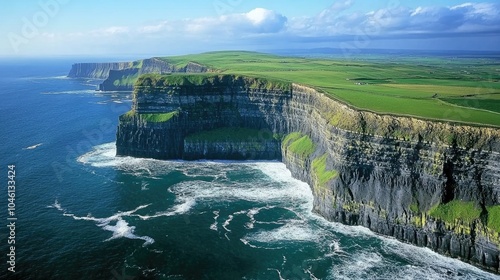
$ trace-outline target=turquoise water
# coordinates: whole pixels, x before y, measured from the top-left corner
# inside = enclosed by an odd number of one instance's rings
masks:
[[[6,174],[8,164],[16,164],[16,215],[16,275],[7,271],[7,240],[3,237],[0,246],[3,266],[0,271],[1,279],[497,279],[493,275],[456,260],[444,257],[425,249],[404,244],[392,239],[380,237],[361,227],[349,227],[326,221],[312,212],[312,194],[307,184],[294,179],[284,165],[278,162],[168,161],[115,157],[114,137],[118,116],[130,109],[131,99],[130,93],[101,93],[93,91],[98,81],[68,79],[64,77],[74,60],[61,59],[48,61],[4,61],[0,64],[1,156],[0,174]],[[7,203],[1,203],[0,219],[6,223]],[[0,192],[0,201],[7,201],[7,191]],[[9,233],[2,225],[2,237]]]

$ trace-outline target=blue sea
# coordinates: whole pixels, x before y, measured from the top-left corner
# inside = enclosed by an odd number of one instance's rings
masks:
[[[0,60],[0,164],[2,188],[0,192],[1,254],[0,279],[498,279],[498,277],[457,260],[444,257],[424,248],[419,248],[377,235],[362,227],[350,227],[327,221],[312,212],[312,194],[308,185],[293,178],[283,163],[259,161],[242,162],[230,161],[164,161],[123,157],[116,158],[114,142],[118,116],[131,108],[131,93],[96,92],[97,80],[66,79],[72,63],[84,61],[76,58]],[[15,165],[16,174],[15,227],[15,273],[8,271],[8,204],[7,197],[8,165]]]

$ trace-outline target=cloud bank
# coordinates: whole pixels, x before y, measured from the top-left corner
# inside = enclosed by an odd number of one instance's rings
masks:
[[[439,39],[442,45],[449,44],[448,48],[455,48],[454,44],[464,44],[464,48],[473,49],[482,44],[493,50],[500,50],[500,3],[465,3],[450,7],[434,6],[411,8],[399,5],[395,5],[367,12],[352,11],[354,0],[339,0],[314,16],[289,18],[278,11],[261,8],[256,8],[245,13],[226,14],[221,16],[159,21],[151,24],[139,26],[110,26],[95,30],[85,30],[69,34],[43,33],[38,40],[57,50],[57,46],[74,45],[73,52],[91,48],[96,51],[105,52],[110,48],[118,52],[130,52],[155,53],[169,51],[174,52],[195,52],[216,49],[282,48],[295,47],[316,47],[317,43],[337,48],[340,42],[352,41],[357,37],[362,36],[371,43],[379,41],[403,42],[408,39],[428,40]],[[480,38],[481,42],[475,42],[463,38]],[[400,43],[402,47],[413,47]],[[368,43],[362,47],[371,47]],[[373,44],[380,47],[385,47],[380,44]]]

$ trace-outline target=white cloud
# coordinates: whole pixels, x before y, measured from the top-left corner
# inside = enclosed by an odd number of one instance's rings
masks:
[[[140,33],[156,33],[162,31],[162,30],[167,31],[172,31],[173,29],[173,28],[169,23],[168,21],[162,21],[157,24],[153,25],[147,25],[139,28],[138,31]]]
[[[129,33],[130,29],[128,27],[118,26],[114,26],[106,28],[95,30],[94,30],[89,33],[95,36],[111,36]]]
[[[465,32],[476,32],[480,33],[500,31],[500,3],[466,3],[450,7],[420,7],[413,9],[402,6],[381,9],[363,14],[357,13],[348,13],[344,11],[350,7],[350,0],[345,0],[337,2],[314,17],[293,19],[289,23],[290,29],[287,31],[291,34],[307,34],[307,36],[328,36],[365,34],[375,36],[380,36],[419,34],[440,35],[438,34],[459,35]]]
[[[210,17],[161,22],[155,25],[144,26],[138,29],[139,33],[153,34],[156,33],[169,33],[173,32],[186,35],[201,35],[213,37],[213,36],[232,35],[247,35],[267,33],[275,33],[284,29],[287,21],[286,17],[274,11],[261,8],[257,8],[247,13],[240,13],[227,15],[223,15],[218,17]]]
[[[261,8],[257,8],[245,14],[246,18],[251,22],[256,29],[254,31],[258,32],[269,33],[273,33],[282,30],[285,25],[288,19],[282,15],[270,10],[268,10]]]
[[[406,39],[439,38],[443,39],[468,37],[483,38],[491,37],[490,41],[482,39],[482,43],[492,49],[499,49],[494,44],[500,40],[500,3],[465,3],[449,7],[427,6],[412,8],[401,6],[389,7],[368,12],[353,11],[354,0],[339,0],[316,15],[299,17],[289,19],[277,11],[259,8],[243,13],[224,14],[219,16],[176,20],[164,20],[138,26],[112,26],[100,29],[65,33],[43,33],[38,41],[32,43],[34,50],[44,43],[58,47],[65,51],[84,52],[89,50],[114,53],[120,50],[124,52],[162,53],[175,50],[181,53],[196,51],[226,49],[277,48],[285,48],[298,46],[313,47],[319,46],[338,47],[339,42],[351,42],[363,37],[363,46],[377,45],[376,40],[389,40],[393,42],[402,42]],[[471,49],[480,45],[476,42],[470,40]]]

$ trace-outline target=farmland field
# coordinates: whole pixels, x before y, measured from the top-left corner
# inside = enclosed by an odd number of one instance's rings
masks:
[[[333,59],[286,57],[250,52],[212,52],[203,54],[172,57],[165,57],[161,59],[182,67],[191,61],[205,65],[220,73],[277,79],[311,86],[326,93],[330,96],[355,108],[385,114],[407,115],[422,118],[500,127],[500,60],[493,58],[410,57],[391,58],[387,56],[352,59]]]

